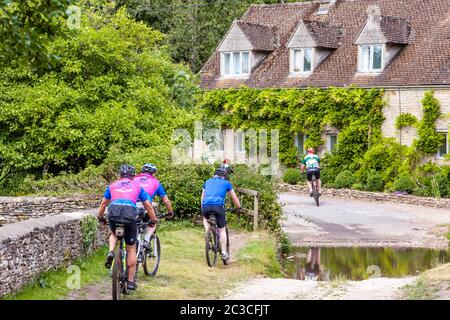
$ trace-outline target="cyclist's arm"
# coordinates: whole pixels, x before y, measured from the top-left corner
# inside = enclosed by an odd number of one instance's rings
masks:
[[[167,195],[166,195],[164,196],[163,196],[161,200],[162,200],[162,201],[166,207],[168,212],[173,212],[172,206],[170,201]]]
[[[202,189],[201,202],[201,209],[202,207],[204,196],[204,189]]]
[[[111,200],[109,200],[104,197],[103,198],[99,208],[98,215],[96,215],[100,218],[102,218],[104,215],[107,207],[110,201]]]
[[[148,200],[146,200],[142,202],[142,203],[147,212],[150,219],[151,220],[155,220],[156,222],[157,218],[155,212],[152,206],[150,201]]]
[[[230,196],[236,208],[241,208],[241,205],[239,200],[234,190],[232,188],[228,193]]]

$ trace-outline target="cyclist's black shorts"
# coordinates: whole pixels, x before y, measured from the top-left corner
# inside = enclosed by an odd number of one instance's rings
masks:
[[[216,216],[217,226],[220,228],[224,228],[226,225],[225,208],[222,206],[207,206],[202,208],[202,216],[208,219],[210,215],[214,215]]]
[[[320,179],[320,169],[307,169],[306,173],[307,179],[308,181],[312,181],[312,177],[314,176],[317,178],[315,179]]]
[[[111,232],[114,233],[116,228],[117,224],[123,224],[125,233],[124,240],[127,245],[135,245],[137,236],[136,208],[129,206],[115,205],[111,205],[108,209],[108,219]]]

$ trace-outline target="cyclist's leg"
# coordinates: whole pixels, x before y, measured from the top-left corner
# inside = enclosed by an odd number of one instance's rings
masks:
[[[209,228],[208,217],[209,219],[209,214],[211,211],[209,207],[203,207],[201,211],[201,214],[203,218],[203,223],[205,230],[205,234],[208,230]]]
[[[307,185],[310,193],[311,195],[313,191],[312,188],[312,172],[307,170],[306,173],[307,181]]]
[[[126,245],[127,255],[127,259],[128,281],[130,282],[134,282],[134,277],[136,270],[137,257],[136,254],[136,243],[137,227],[136,222],[130,222],[125,224],[125,238],[124,238]]]
[[[156,229],[156,225],[155,225],[152,227],[148,226],[146,229],[146,232],[144,240],[147,242],[149,242],[151,237],[154,233]]]
[[[227,239],[226,228],[225,228],[227,224],[226,222],[225,209],[226,208],[218,206],[213,208],[216,216],[217,224],[219,231],[220,242],[222,246],[222,254],[228,254],[228,252],[226,252],[226,247]]]
[[[114,250],[118,239],[115,235],[115,230],[116,224],[117,222],[111,219],[109,221],[110,236],[109,234],[109,251],[106,258],[105,267],[109,269],[111,267],[114,257]]]
[[[316,178],[317,188],[319,194],[323,193],[322,192],[321,187],[321,183],[320,170],[317,170],[315,174]]]

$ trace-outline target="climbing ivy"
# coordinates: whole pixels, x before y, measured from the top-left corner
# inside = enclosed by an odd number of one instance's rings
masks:
[[[418,123],[419,122],[417,118],[413,115],[409,113],[403,113],[399,115],[396,120],[396,128],[399,129],[410,126],[416,126]]]
[[[427,91],[422,101],[423,107],[423,116],[422,120],[418,124],[418,138],[414,142],[414,146],[418,151],[428,155],[436,153],[443,140],[441,135],[436,131],[436,127],[435,123],[437,119],[441,116],[440,105],[439,101],[434,96],[434,91]]]
[[[354,87],[348,88],[333,88],[325,89],[311,88],[302,90],[294,89],[253,89],[245,87],[235,89],[206,91],[200,96],[198,105],[205,118],[218,120],[221,125],[231,128],[244,130],[251,129],[280,129],[280,160],[284,165],[293,166],[297,164],[297,151],[294,145],[294,134],[299,133],[307,134],[306,147],[318,148],[324,145],[322,137],[327,128],[333,127],[339,130],[338,138],[339,142],[334,153],[335,161],[349,166],[362,157],[372,143],[381,137],[381,126],[384,120],[382,109],[384,104],[382,90],[375,89],[369,90]]]

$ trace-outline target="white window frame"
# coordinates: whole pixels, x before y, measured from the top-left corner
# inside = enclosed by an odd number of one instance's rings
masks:
[[[235,152],[239,153],[241,152],[245,152],[245,135],[244,131],[240,130],[239,130],[235,132]]]
[[[303,142],[302,140],[303,146],[303,150],[301,150],[302,154],[306,154],[306,143],[305,143],[308,137],[308,135],[300,132],[301,133],[297,133],[294,137],[294,142],[297,152],[300,152],[299,147],[299,136],[301,135],[303,138]]]
[[[367,73],[378,74],[382,72],[384,68],[385,50],[385,45],[383,44],[365,44],[363,45],[359,45],[358,48],[358,72],[362,73],[367,74]],[[377,46],[381,47],[381,65],[380,69],[374,69],[373,66],[374,60],[373,62],[374,54],[374,47]],[[369,55],[369,67],[367,68],[363,64],[363,49],[364,47],[368,47],[370,48]]]
[[[294,76],[308,76],[312,74],[314,70],[314,66],[315,48],[311,47],[304,47],[302,48],[291,48],[290,51],[290,74]],[[304,71],[304,55],[305,49],[307,49],[311,50],[311,67],[310,71]],[[296,61],[295,59],[296,51],[301,51],[300,66],[300,70],[302,71],[295,71],[296,64],[295,66]]]
[[[338,143],[338,133],[328,133],[327,136],[327,149],[329,153],[332,153],[333,149],[332,151],[331,141],[331,137],[336,137],[336,146]]]
[[[436,131],[440,134],[445,134],[446,138],[445,143],[446,150],[446,154],[440,154],[440,151],[439,148],[436,154],[436,158],[439,160],[443,160],[445,156],[445,155],[449,154],[450,148],[449,133],[447,131],[441,130],[443,131]]]
[[[246,78],[250,76],[251,70],[251,60],[254,58],[250,51],[228,51],[226,52],[221,52],[221,58],[220,56],[221,66],[221,76],[224,78]],[[248,73],[242,73],[243,67],[243,56],[246,52],[248,55],[248,63],[247,67]],[[230,58],[229,73],[225,73],[225,55],[229,54]],[[235,65],[235,58],[234,58],[236,53],[240,54],[239,55],[239,66],[237,71]]]

